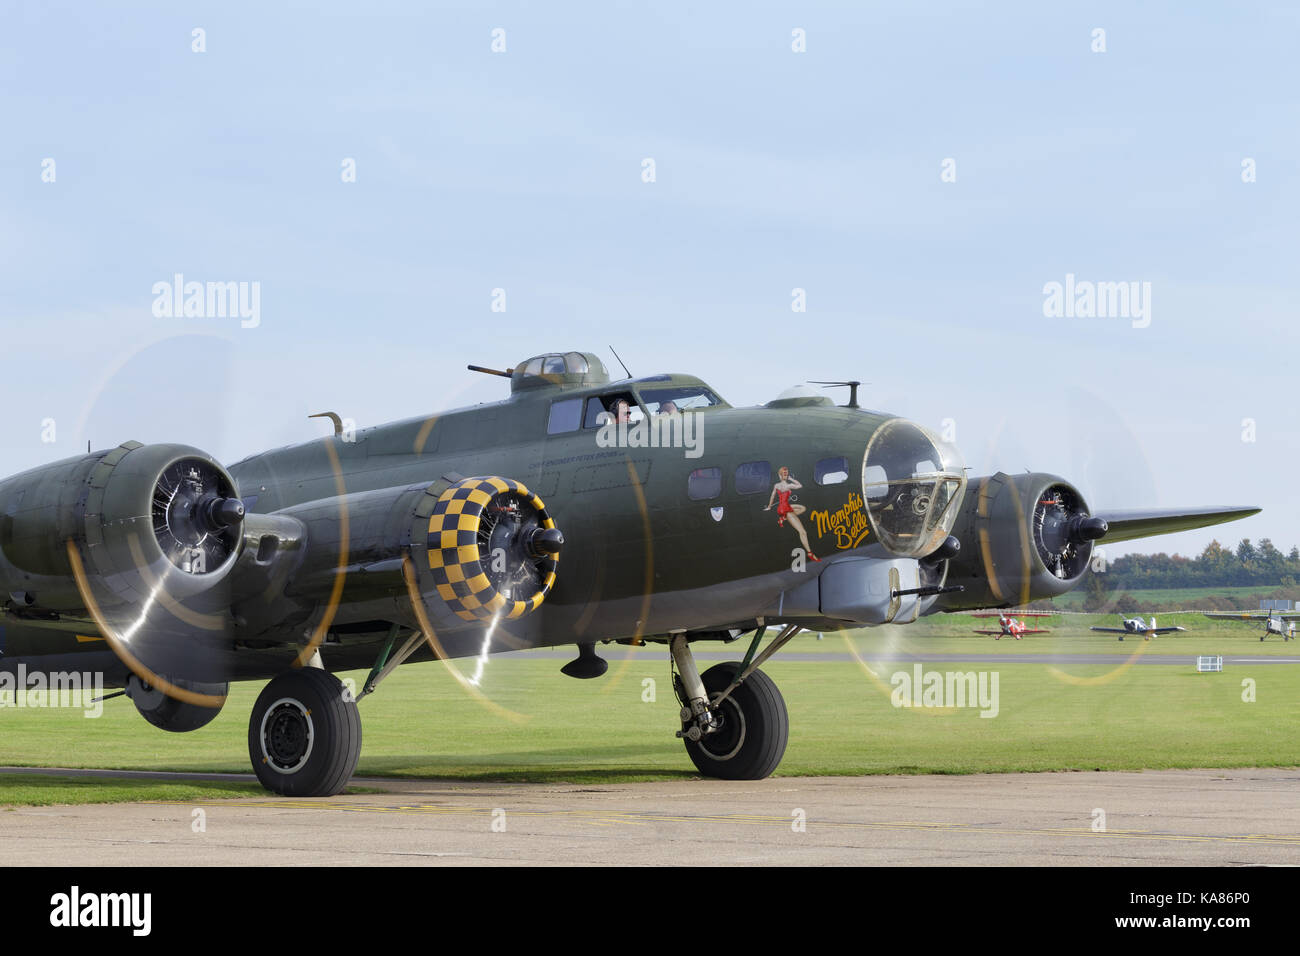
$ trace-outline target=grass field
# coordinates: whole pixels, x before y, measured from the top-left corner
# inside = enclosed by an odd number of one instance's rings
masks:
[[[1194,608],[1207,609],[1211,606],[1205,600],[1211,597],[1234,599],[1247,598],[1252,609],[1258,607],[1258,600],[1280,590],[1278,585],[1259,586],[1230,588],[1224,587],[1166,589],[1136,589],[1116,588],[1110,598],[1117,600],[1121,595],[1128,594],[1140,603],[1163,607]],[[1080,611],[1087,595],[1085,589],[1079,588],[1054,599],[1052,604],[1059,609]]]
[[[1196,616],[1180,622],[1196,631],[1145,642],[1087,632],[1088,618],[1064,616],[1048,622],[1053,633],[1000,641],[967,633],[973,621],[949,614],[904,627],[796,638],[787,652],[844,653],[852,649],[865,660],[783,660],[780,653],[764,667],[785,694],[791,721],[790,743],[778,775],[836,775],[1300,765],[1300,664],[1239,664],[1220,674],[1198,674],[1188,665],[1053,664],[1054,654],[1151,654],[1300,655],[1300,647],[1273,638],[1261,644],[1250,625],[1217,624]],[[664,648],[649,647],[613,664],[604,679],[581,683],[559,674],[560,661],[524,653],[494,656],[483,671],[483,697],[471,696],[440,663],[402,667],[361,704],[365,737],[359,774],[485,780],[603,783],[684,778],[696,774],[674,732],[678,721]],[[246,721],[260,684],[236,684],[221,716],[194,734],[170,735],[146,725],[125,698],[107,702],[102,718],[87,719],[74,710],[0,709],[0,765],[248,772]],[[895,708],[890,699],[890,676],[912,665],[871,660],[896,651],[1043,655],[1042,663],[926,663],[925,671],[985,671],[998,676],[998,716],[984,719],[976,709]],[[0,776],[0,804],[162,797],[134,782],[79,781],[75,784]],[[700,647],[739,659],[743,645]],[[1243,701],[1245,679],[1254,682],[1254,701]]]

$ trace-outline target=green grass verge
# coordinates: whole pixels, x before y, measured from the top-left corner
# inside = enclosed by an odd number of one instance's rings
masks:
[[[196,801],[264,795],[265,791],[255,784],[235,782],[223,783],[190,782],[186,781],[162,782],[129,778],[93,778],[66,776],[0,773],[0,808],[12,808],[16,806],[38,806],[153,801]]]

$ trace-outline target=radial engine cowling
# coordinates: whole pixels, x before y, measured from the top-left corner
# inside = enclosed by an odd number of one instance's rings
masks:
[[[142,606],[151,601],[184,601],[206,593],[225,578],[235,563],[245,514],[233,480],[220,464],[203,452],[184,445],[127,443],[111,450],[61,462],[11,478],[0,486],[0,504],[5,515],[0,522],[0,575],[12,606],[21,613],[24,605],[55,611],[85,608],[85,596],[75,580],[81,571],[101,612],[124,606]]]
[[[540,498],[517,481],[488,476],[461,480],[439,494],[428,517],[425,554],[413,541],[412,550],[418,565],[427,570],[429,582],[450,611],[463,621],[515,620],[537,609],[554,585],[563,537]]]
[[[1107,532],[1105,521],[1091,517],[1084,498],[1071,484],[1056,476],[1038,473],[1011,475],[1000,473],[971,481],[953,532],[961,543],[961,551],[948,562],[947,585],[964,585],[964,591],[940,596],[938,610],[987,607],[1021,607],[1036,599],[1054,597],[1071,589],[1087,570],[1095,541]]]

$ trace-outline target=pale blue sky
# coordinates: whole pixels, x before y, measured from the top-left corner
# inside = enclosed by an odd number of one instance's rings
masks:
[[[331,408],[366,425],[502,396],[504,383],[463,371],[466,362],[503,367],[541,351],[616,347],[635,372],[688,371],[708,380],[734,404],[755,404],[804,379],[864,378],[863,401],[937,427],[950,418],[972,474],[1033,467],[1072,479],[1097,508],[1257,503],[1266,513],[1228,527],[1135,543],[1135,549],[1196,552],[1213,536],[1300,543],[1295,311],[1300,257],[1300,10],[1290,3],[661,4],[126,4],[6,3],[0,43],[0,315],[7,359],[0,389],[3,473],[128,439],[189,441],[225,460],[322,433],[306,414]],[[261,326],[243,331],[235,319],[155,319],[151,286],[180,272],[189,279],[261,282]],[[1127,319],[1045,319],[1042,286],[1065,278],[1152,283],[1152,325],[1136,330]],[[808,312],[790,312],[792,288],[807,289]],[[356,159],[357,183],[340,182],[343,158]],[[507,290],[507,313],[488,310],[496,287]],[[791,52],[793,28],[806,30],[807,53]],[[1241,182],[1244,157],[1256,160],[1258,182]],[[491,53],[492,29],[505,29],[507,52]],[[57,442],[40,442],[45,417],[57,421]],[[643,158],[656,160],[657,182],[641,182]],[[946,157],[956,159],[957,182],[939,181]],[[193,28],[206,30],[206,53],[191,52]],[[1106,30],[1106,53],[1090,51],[1095,27]],[[55,159],[56,182],[41,182],[42,159]],[[1241,441],[1245,418],[1254,419],[1257,441]]]

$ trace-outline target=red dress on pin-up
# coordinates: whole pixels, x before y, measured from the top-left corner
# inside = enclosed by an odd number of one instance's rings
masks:
[[[789,501],[791,490],[782,490],[778,492],[778,505],[777,509],[778,519],[778,525],[783,526],[785,522],[785,516],[793,511]]]

